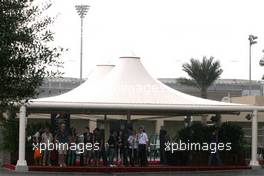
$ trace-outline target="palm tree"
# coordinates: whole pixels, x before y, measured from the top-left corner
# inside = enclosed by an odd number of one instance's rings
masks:
[[[223,71],[221,68],[220,63],[219,61],[214,61],[214,59],[212,56],[208,59],[204,56],[202,61],[197,60],[199,59],[195,59],[191,58],[190,63],[186,63],[182,65],[184,71],[189,75],[190,79],[184,78],[179,78],[178,81],[182,84],[199,88],[201,92],[201,97],[203,98],[207,98],[207,91],[210,86],[219,78]]]

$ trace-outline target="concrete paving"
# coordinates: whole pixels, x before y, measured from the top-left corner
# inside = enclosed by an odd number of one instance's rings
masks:
[[[11,171],[4,169],[0,169],[0,176],[8,176],[12,175],[17,176],[78,176],[86,176],[84,175],[94,176],[139,176],[137,175],[144,176],[165,176],[163,175],[170,176],[231,176],[229,175],[236,176],[263,176],[264,174],[264,169],[252,170],[229,171],[225,171],[213,172],[212,171],[208,172],[185,172],[165,173],[117,173],[101,173],[103,174],[95,173],[50,173],[44,172],[46,173],[40,172],[33,172],[19,173],[12,171]]]

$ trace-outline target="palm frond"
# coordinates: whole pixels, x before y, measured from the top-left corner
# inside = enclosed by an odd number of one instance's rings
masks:
[[[207,89],[209,87],[214,83],[214,81],[218,79],[222,73],[223,71],[221,68],[220,63],[219,61],[215,61],[213,56],[208,59],[205,57],[203,57],[202,61],[200,61],[197,59],[192,58],[190,61],[190,63],[187,63],[183,64],[183,71],[185,71],[191,79],[196,85],[196,87],[205,88]],[[185,85],[189,84],[190,85],[187,80],[182,80],[182,78],[180,78],[184,83]]]

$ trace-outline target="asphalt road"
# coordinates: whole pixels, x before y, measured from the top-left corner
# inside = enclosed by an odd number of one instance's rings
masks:
[[[184,172],[166,173],[117,173],[105,173],[100,174],[96,173],[50,173],[44,172],[46,173],[40,172],[33,172],[19,173],[12,171],[11,171],[4,169],[0,169],[0,176],[49,176],[83,176],[87,175],[92,176],[263,176],[264,174],[264,169],[235,171],[210,172]]]

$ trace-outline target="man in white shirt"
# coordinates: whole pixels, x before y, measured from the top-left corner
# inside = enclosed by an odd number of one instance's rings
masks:
[[[149,141],[148,138],[147,134],[142,126],[141,128],[140,126],[139,131],[140,131],[138,137],[138,145],[139,143],[138,148],[139,156],[140,164],[141,168],[143,166],[147,166],[147,146]]]

